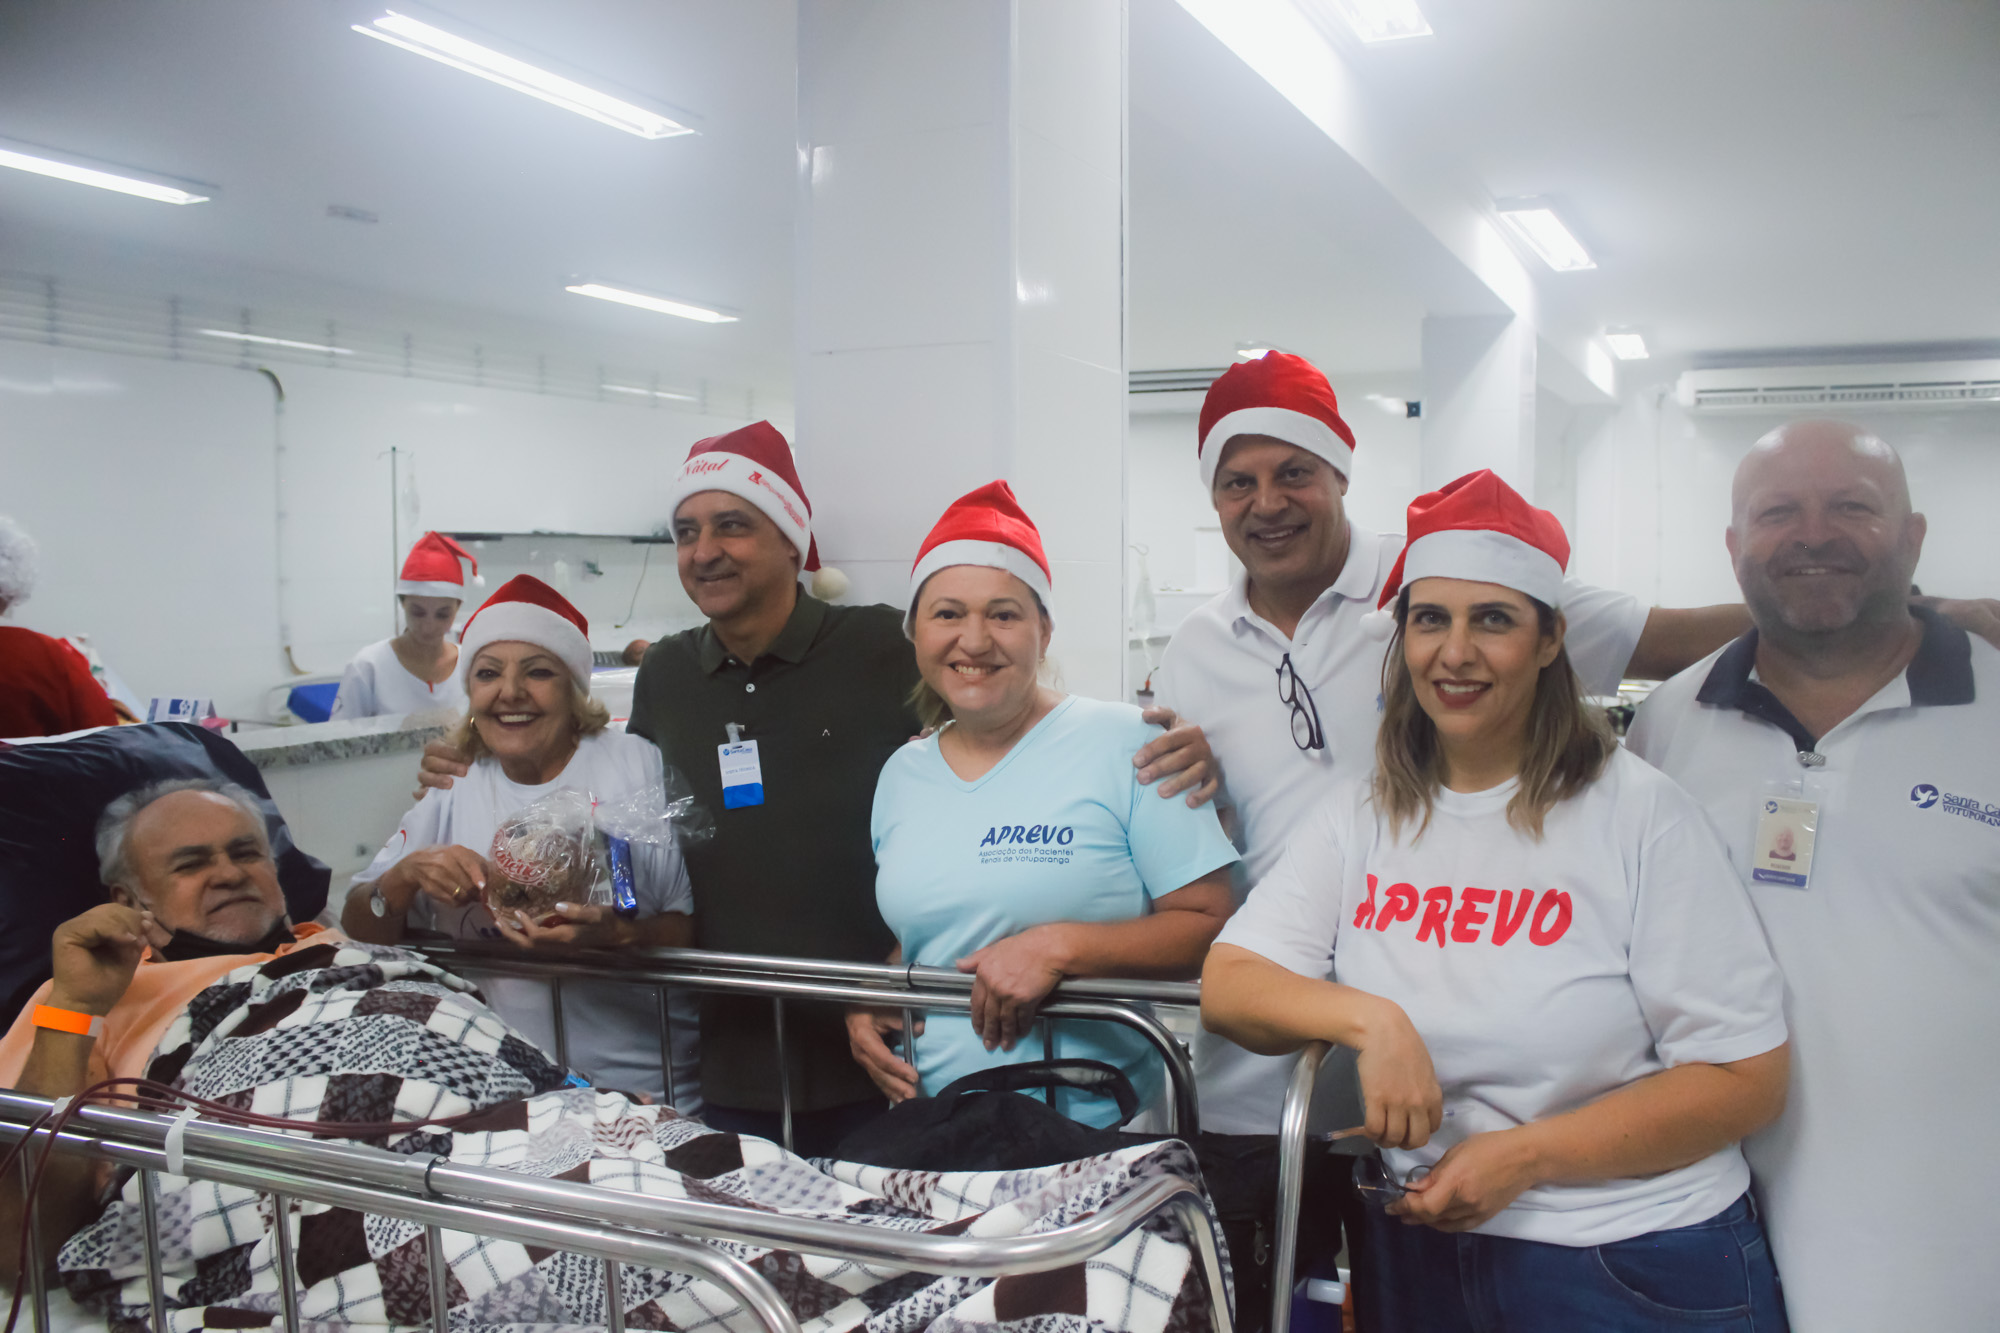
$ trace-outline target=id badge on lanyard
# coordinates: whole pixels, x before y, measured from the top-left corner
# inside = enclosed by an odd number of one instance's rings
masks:
[[[1805,796],[1803,783],[1768,783],[1759,799],[1750,862],[1751,882],[1805,890],[1809,884],[1816,840],[1821,830],[1820,802]]]

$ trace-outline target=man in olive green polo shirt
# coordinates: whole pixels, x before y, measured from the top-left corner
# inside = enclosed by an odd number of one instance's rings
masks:
[[[807,504],[785,438],[766,422],[694,444],[670,494],[678,567],[683,586],[709,623],[653,643],[640,662],[628,730],[654,742],[717,820],[717,836],[685,854],[695,893],[695,943],[717,951],[875,962],[885,960],[895,942],[876,909],[870,815],[877,777],[888,756],[920,730],[908,701],[919,676],[898,607],[830,605],[799,588],[799,575],[819,568]],[[881,1095],[851,1056],[841,1010],[795,1001],[786,1006],[786,1046],[795,1148],[804,1155],[830,1155],[847,1132],[885,1109]],[[777,1140],[782,1132],[772,1005],[758,997],[708,996],[702,1005],[702,1092],[711,1126]],[[1145,782],[1163,778],[1160,795],[1207,801],[1218,784],[1199,729],[1175,727],[1134,756]],[[437,742],[426,753],[424,782],[442,786],[465,769]]]

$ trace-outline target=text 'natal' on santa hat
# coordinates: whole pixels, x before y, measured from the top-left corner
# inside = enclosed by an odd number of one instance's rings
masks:
[[[1375,612],[1368,617],[1370,631],[1384,638],[1394,629],[1393,604],[1404,587],[1426,577],[1442,577],[1496,584],[1519,591],[1551,607],[1560,607],[1570,544],[1555,515],[1533,506],[1492,471],[1483,469],[1454,480],[1437,491],[1421,495],[1407,507],[1407,540],[1390,571]]]
[[[499,588],[470,618],[460,636],[459,676],[467,686],[474,659],[481,650],[497,642],[525,642],[542,649],[561,660],[581,689],[589,689],[593,662],[586,617],[565,598],[544,582],[530,575],[518,575]]]
[[[1038,529],[1023,510],[1007,482],[998,479],[960,497],[948,507],[921,546],[911,572],[909,602],[904,622],[905,636],[913,636],[917,598],[925,581],[942,569],[963,564],[998,568],[1016,576],[1030,587],[1046,607],[1051,597],[1051,574]]]
[[[1219,460],[1230,439],[1242,435],[1269,436],[1310,451],[1335,467],[1344,476],[1351,476],[1354,435],[1340,414],[1336,397],[1326,377],[1304,358],[1272,350],[1259,358],[1234,364],[1212,383],[1205,396],[1198,423],[1198,456],[1204,485],[1212,487]]]
[[[723,491],[748,501],[772,521],[800,554],[802,573],[813,574],[812,588],[815,595],[831,600],[845,592],[849,582],[839,570],[822,567],[812,529],[812,515],[788,441],[767,421],[760,421],[725,434],[696,441],[669,491],[669,512],[674,514],[689,496],[705,491]]]
[[[441,532],[426,532],[412,547],[402,567],[395,589],[396,595],[407,595],[464,599],[467,583],[459,561],[464,560],[472,567],[472,587],[484,587],[484,580],[477,575],[478,560],[455,541]]]

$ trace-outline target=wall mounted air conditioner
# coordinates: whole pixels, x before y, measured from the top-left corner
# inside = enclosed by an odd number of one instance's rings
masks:
[[[1695,412],[1763,412],[1793,414],[1802,412],[1865,409],[1930,409],[2000,405],[2000,359],[1831,366],[1789,366],[1697,370],[1680,375],[1675,396],[1682,407]]]

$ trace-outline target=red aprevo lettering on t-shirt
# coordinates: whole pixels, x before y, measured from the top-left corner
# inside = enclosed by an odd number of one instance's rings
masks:
[[[1470,945],[1481,941],[1481,932],[1490,922],[1491,928],[1485,938],[1494,945],[1508,945],[1526,923],[1528,941],[1535,946],[1551,946],[1565,935],[1573,919],[1572,897],[1567,891],[1550,888],[1537,895],[1533,889],[1495,891],[1479,887],[1432,886],[1421,893],[1410,883],[1394,883],[1378,898],[1379,877],[1371,872],[1366,876],[1367,896],[1357,907],[1352,920],[1353,928],[1387,932],[1392,926],[1415,919],[1420,903],[1424,914],[1415,929],[1415,938],[1444,948],[1447,941]]]

